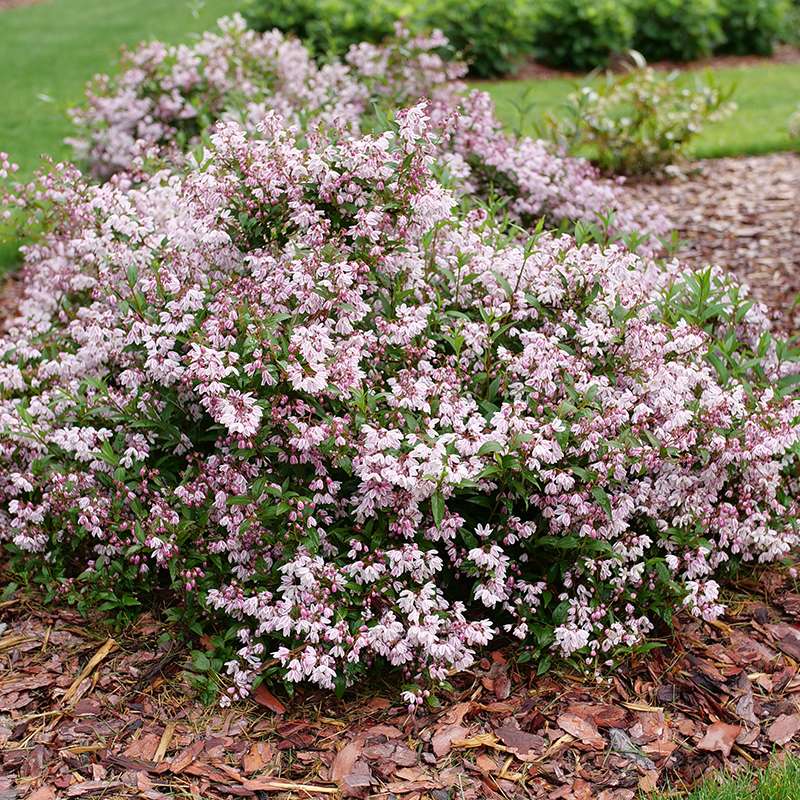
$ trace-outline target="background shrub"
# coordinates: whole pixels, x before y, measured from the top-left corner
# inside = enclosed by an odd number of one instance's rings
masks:
[[[772,53],[774,44],[778,39],[787,15],[787,4],[781,0],[719,0],[722,13],[722,28],[725,39],[719,49],[723,52],[742,55],[751,54],[768,55]]]
[[[628,8],[615,0],[544,0],[536,10],[535,27],[535,53],[542,61],[552,66],[588,70],[605,64],[611,54],[621,53],[630,48],[634,29],[634,23]]]
[[[423,30],[440,29],[468,64],[473,75],[486,78],[509,73],[524,54],[531,51],[533,38],[531,7],[529,3],[521,3],[516,0],[463,0],[457,4],[449,0],[429,0],[421,5],[414,14],[412,28]]]
[[[585,86],[570,95],[566,103],[567,117],[548,121],[557,141],[570,150],[587,154],[603,171],[627,175],[651,172],[672,164],[681,159],[689,142],[699,133],[707,122],[717,120],[734,108],[728,101],[732,92],[717,85],[710,74],[703,79],[696,77],[693,85],[688,83],[678,71],[665,75],[645,66],[620,75],[607,73],[604,81]]]
[[[720,20],[720,8],[716,0],[632,0],[632,9],[635,20],[635,32],[632,45],[649,61],[672,60],[680,61],[691,60],[709,55],[724,40]]]
[[[390,35],[398,18],[408,10],[395,0],[296,0],[247,0],[244,7],[244,15],[251,27],[261,32],[276,29],[297,35],[316,54],[332,53],[341,56],[353,45],[363,41],[379,42]]]
[[[792,137],[800,140],[800,106],[798,109],[792,116],[789,121],[789,132]]]
[[[259,31],[276,29],[299,36],[315,54],[345,55],[350,47],[362,42],[379,43],[392,34],[396,22],[401,20],[415,32],[442,30],[455,50],[469,63],[472,74],[479,77],[490,77],[508,74],[523,54],[532,48],[530,14],[530,5],[513,0],[466,0],[457,4],[444,0],[432,0],[402,3],[397,0],[355,0],[351,3],[340,0],[300,0],[296,3],[285,0],[248,0],[245,6],[245,16],[250,26]]]

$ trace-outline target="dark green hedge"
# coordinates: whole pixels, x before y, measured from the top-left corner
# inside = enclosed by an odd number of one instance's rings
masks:
[[[612,55],[636,49],[649,61],[686,61],[718,52],[742,54],[771,54],[773,43],[783,35],[790,6],[788,0],[458,0],[245,0],[245,14],[251,26],[260,31],[275,28],[298,35],[320,56],[330,53],[343,56],[352,44],[362,41],[378,42],[390,35],[395,22],[402,19],[412,30],[424,31],[439,28],[468,62],[473,76],[491,77],[510,73],[525,57],[534,57],[549,65],[583,71],[604,66]]]

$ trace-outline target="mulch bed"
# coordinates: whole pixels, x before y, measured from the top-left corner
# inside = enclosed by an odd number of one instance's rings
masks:
[[[442,706],[410,716],[399,700],[399,686],[390,675],[379,689],[338,700],[330,694],[300,690],[291,703],[262,688],[252,701],[226,710],[198,702],[186,677],[187,651],[163,637],[165,627],[148,616],[114,640],[67,608],[41,608],[24,598],[3,603],[0,612],[5,627],[0,636],[0,798],[40,800],[79,797],[162,799],[173,793],[204,800],[233,797],[372,797],[414,799],[543,798],[550,800],[629,800],[658,786],[691,784],[718,767],[737,769],[767,760],[776,748],[787,751],[800,746],[800,593],[788,573],[772,570],[740,583],[726,618],[713,624],[682,617],[663,648],[630,660],[612,672],[606,684],[556,672],[537,678],[533,666],[514,664],[511,651],[493,651],[472,670],[453,677],[454,692],[442,698]]]
[[[674,224],[685,243],[677,256],[688,265],[699,268],[715,264],[729,269],[751,287],[753,295],[768,306],[778,329],[791,333],[800,332],[800,311],[794,302],[800,293],[800,153],[780,153],[772,155],[699,161],[692,164],[684,177],[662,182],[632,182],[628,190],[644,199],[660,204]]]

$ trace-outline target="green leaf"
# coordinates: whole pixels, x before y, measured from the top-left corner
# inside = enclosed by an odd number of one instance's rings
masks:
[[[591,493],[594,498],[610,518],[612,517],[612,510],[609,497],[605,490],[601,486],[597,486],[592,489]]]
[[[481,456],[486,455],[492,453],[497,453],[502,452],[503,446],[499,442],[491,441],[487,441],[479,448],[478,455]]]
[[[445,507],[444,498],[441,492],[438,490],[431,496],[431,507],[434,523],[437,528],[440,528],[444,513]]]

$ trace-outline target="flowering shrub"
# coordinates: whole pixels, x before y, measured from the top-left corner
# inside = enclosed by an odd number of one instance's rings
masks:
[[[795,138],[800,139],[800,107],[790,118],[788,126],[789,133],[791,137]]]
[[[205,35],[195,47],[148,44],[125,57],[119,78],[98,77],[87,92],[87,104],[73,113],[81,131],[74,141],[79,159],[87,159],[92,173],[100,177],[141,167],[141,158],[147,155],[172,164],[184,162],[186,150],[199,143],[204,132],[221,119],[236,119],[252,132],[267,110],[276,111],[289,122],[311,132],[337,125],[353,132],[379,129],[385,116],[424,97],[431,99],[440,142],[437,157],[460,184],[461,195],[500,198],[525,222],[545,216],[556,225],[564,221],[594,222],[602,214],[613,210],[618,234],[641,233],[648,237],[651,251],[669,230],[669,223],[657,208],[636,205],[616,184],[602,180],[585,160],[565,157],[543,142],[513,137],[503,131],[488,93],[467,90],[454,80],[464,74],[464,65],[444,61],[437,52],[447,42],[442,36],[412,37],[400,29],[396,40],[380,47],[366,42],[350,49],[346,63],[334,62],[318,68],[301,44],[274,31],[263,36],[246,30],[241,17],[220,21],[221,33]]]
[[[240,16],[219,21],[219,32],[208,32],[194,45],[168,46],[160,42],[146,43],[123,57],[119,77],[113,79],[106,75],[97,76],[87,90],[87,105],[72,112],[80,134],[71,140],[79,159],[88,161],[94,174],[104,179],[121,170],[130,169],[136,159],[157,145],[173,159],[198,141],[204,129],[227,113],[259,118],[267,104],[293,122],[311,125],[316,121],[356,124],[369,100],[362,87],[353,82],[342,64],[318,67],[302,44],[275,31],[261,35],[247,30]]]
[[[709,74],[704,80],[696,79],[694,86],[684,85],[680,73],[661,74],[643,65],[620,75],[607,73],[603,80],[584,86],[569,96],[566,105],[566,116],[548,121],[555,138],[567,148],[589,153],[593,161],[604,171],[622,174],[633,174],[651,172],[672,164],[684,157],[686,148],[707,122],[718,120],[730,113],[735,106],[730,102],[731,90],[722,90]]]
[[[253,135],[233,120],[218,124],[197,167],[182,177],[163,171],[134,184],[126,175],[92,187],[73,168],[60,167],[16,202],[19,210],[43,220],[50,233],[26,251],[26,299],[0,347],[0,468],[1,531],[18,566],[74,596],[134,605],[166,592],[174,604],[232,618],[241,639],[238,659],[229,662],[234,694],[245,693],[257,673],[273,662],[286,679],[339,688],[355,680],[375,661],[389,661],[419,680],[438,680],[473,661],[476,650],[501,630],[523,639],[543,664],[552,652],[600,665],[616,648],[634,645],[679,603],[710,620],[721,612],[715,575],[731,559],[772,561],[796,544],[798,400],[791,396],[791,353],[770,339],[762,313],[719,275],[681,276],[677,263],[664,269],[615,245],[603,249],[580,237],[519,236],[481,209],[457,210],[460,162],[442,170],[439,110],[422,104],[398,113],[396,126],[372,135],[300,133],[271,110]],[[467,148],[476,130],[456,121],[449,133],[454,148]]]

